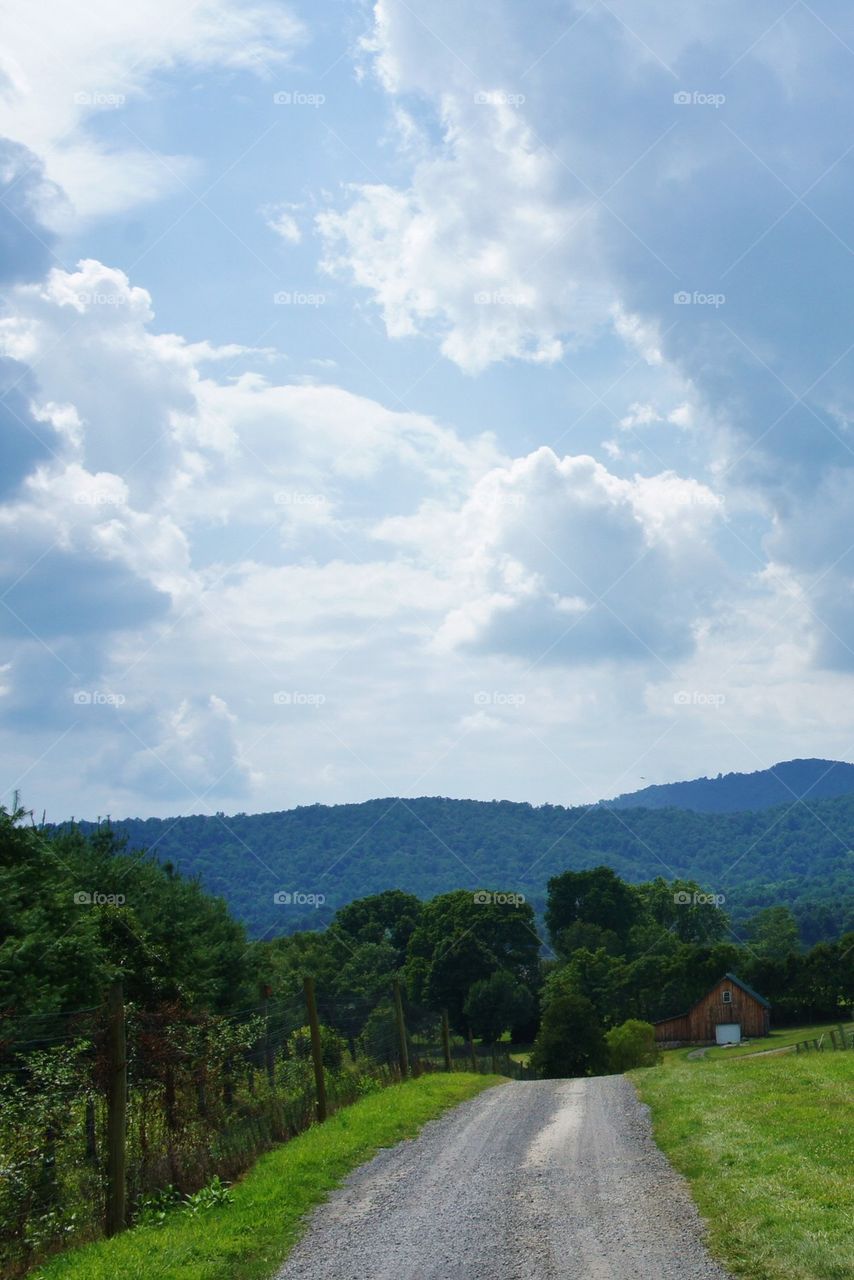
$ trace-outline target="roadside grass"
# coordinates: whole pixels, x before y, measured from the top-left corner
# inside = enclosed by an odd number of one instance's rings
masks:
[[[710,1248],[735,1274],[757,1280],[852,1280],[850,1233],[854,1212],[854,1127],[851,1102],[854,1089],[854,1050],[754,1058],[741,1062],[737,1070],[728,1069],[725,1060],[687,1060],[672,1053],[662,1066],[630,1073],[641,1097],[651,1108],[656,1139],[676,1167],[689,1179],[696,1203],[708,1224]]]
[[[192,1217],[184,1213],[171,1214],[162,1227],[143,1226],[53,1258],[33,1274],[33,1280],[197,1280],[265,1280],[274,1274],[303,1230],[305,1215],[325,1198],[353,1168],[371,1158],[380,1149],[415,1135],[427,1121],[487,1088],[503,1082],[503,1077],[456,1072],[429,1075],[381,1090],[336,1113],[325,1124],[314,1127],[261,1157],[244,1178],[233,1186],[233,1203]]]

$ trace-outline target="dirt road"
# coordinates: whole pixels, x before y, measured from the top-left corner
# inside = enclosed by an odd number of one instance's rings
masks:
[[[384,1151],[352,1175],[342,1189],[314,1214],[308,1232],[281,1271],[277,1280],[500,1280],[723,1280],[729,1275],[710,1258],[703,1244],[700,1223],[684,1183],[654,1144],[646,1112],[625,1077],[615,1076],[586,1080],[517,1082],[491,1089],[427,1125],[418,1138]]]

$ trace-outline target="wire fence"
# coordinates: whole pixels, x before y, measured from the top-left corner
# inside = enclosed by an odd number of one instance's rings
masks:
[[[266,989],[255,1006],[223,1015],[194,1012],[172,1003],[145,1010],[125,1002],[120,983],[101,1006],[63,1013],[0,1018],[0,1274],[15,1278],[52,1252],[155,1218],[176,1202],[187,1202],[216,1178],[228,1182],[240,1176],[261,1153],[299,1133],[336,1110],[408,1076],[443,1070],[491,1072],[529,1079],[530,1069],[510,1056],[507,1045],[483,1046],[450,1034],[446,1015],[406,1003],[398,987],[376,997],[329,997],[307,979],[304,992],[275,997]]]

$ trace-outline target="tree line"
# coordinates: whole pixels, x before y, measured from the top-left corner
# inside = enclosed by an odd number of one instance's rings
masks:
[[[724,894],[732,922],[739,928],[764,907],[787,905],[794,911],[802,940],[808,945],[836,938],[854,927],[854,903],[848,850],[854,845],[854,796],[789,804],[772,811],[715,814],[678,810],[585,808],[432,798],[375,800],[359,804],[305,806],[284,812],[127,820],[113,824],[132,849],[156,849],[158,858],[190,877],[199,877],[209,892],[223,896],[253,937],[317,928],[329,922],[340,907],[393,886],[426,900],[464,885],[474,891],[482,884],[499,884],[523,893],[542,919],[549,880],[567,868],[580,871],[607,864],[624,879],[636,883],[652,880],[666,867],[669,875],[697,881],[710,891]],[[313,901],[284,906],[274,898],[278,890],[300,890]]]

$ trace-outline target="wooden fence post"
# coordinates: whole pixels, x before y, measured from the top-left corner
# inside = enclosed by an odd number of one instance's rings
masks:
[[[107,1181],[105,1235],[112,1236],[126,1228],[126,1135],[127,1093],[127,1059],[125,1017],[122,979],[117,977],[110,985],[107,1002],[108,1025],[107,1030],[108,1069],[106,1138],[107,1146]]]
[[[406,1031],[400,985],[399,980],[395,979],[393,985],[394,1003],[398,1037],[398,1045],[401,1079],[406,1079],[409,1072],[409,1063]]]
[[[85,1157],[88,1163],[97,1164],[97,1147],[95,1103],[93,1098],[87,1097],[85,1104],[84,1122],[85,1142]]]
[[[269,998],[271,994],[271,988],[263,983],[261,990],[263,1005],[264,1033],[263,1054],[269,1088],[273,1089],[275,1082],[275,1062],[270,1033],[269,1016]]]
[[[311,1046],[317,1098],[317,1117],[320,1122],[326,1121],[327,1115],[327,1103],[320,1028],[316,1004],[313,978],[306,976],[304,980],[304,988],[311,1038]]]
[[[447,1010],[442,1010],[441,1030],[443,1051],[445,1068],[446,1072],[451,1072],[452,1066],[450,1047],[449,1021]]]
[[[469,1049],[472,1071],[476,1073],[478,1070],[478,1066],[473,1037],[471,1027],[469,1027],[468,1035],[469,1045]]]

